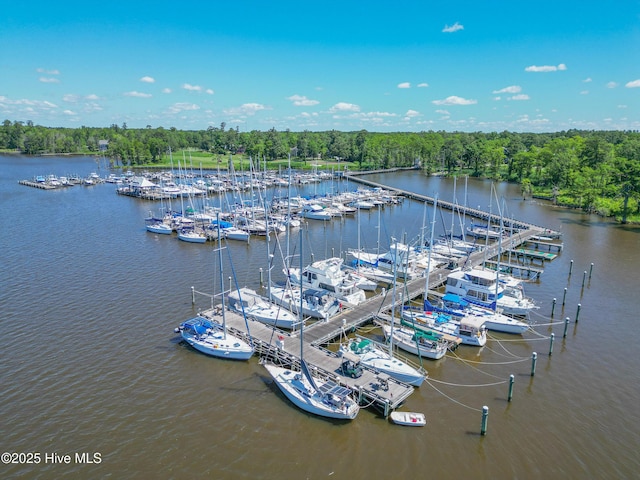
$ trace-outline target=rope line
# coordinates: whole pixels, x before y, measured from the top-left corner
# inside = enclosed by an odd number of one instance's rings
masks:
[[[464,387],[471,387],[469,388],[478,387],[486,387],[504,384],[507,383],[507,380],[503,380],[503,381],[485,384],[457,384],[429,378],[429,381],[437,382],[438,383],[451,386]]]
[[[427,379],[427,384],[428,382],[429,386],[435,390],[444,397],[457,404],[468,409],[478,412],[481,412],[482,410],[477,408],[468,406],[453,398],[443,392],[436,387],[429,381],[431,379]]]

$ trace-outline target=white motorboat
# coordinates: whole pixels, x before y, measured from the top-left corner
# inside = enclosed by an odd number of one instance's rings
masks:
[[[357,305],[363,302],[366,298],[364,291],[356,286],[356,281],[348,275],[348,273],[342,270],[343,259],[336,257],[332,257],[327,259],[314,262],[303,269],[301,275],[299,269],[291,268],[288,271],[292,284],[298,284],[302,281],[303,288],[309,288],[325,290],[338,299],[351,305]]]
[[[526,315],[536,307],[532,301],[524,297],[520,298],[510,295],[505,295],[505,286],[497,280],[499,275],[496,271],[477,267],[469,269],[458,269],[453,271],[448,275],[445,289],[445,293],[450,293],[458,295],[467,301],[488,308],[501,309],[503,313],[513,315]]]
[[[391,421],[396,424],[406,426],[414,426],[421,427],[426,425],[426,418],[423,413],[415,412],[405,412],[393,411],[390,415]]]

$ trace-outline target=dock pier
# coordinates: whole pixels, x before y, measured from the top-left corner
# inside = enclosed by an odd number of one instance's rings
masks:
[[[394,306],[391,293],[385,290],[358,305],[346,309],[328,320],[320,320],[304,327],[304,356],[311,369],[318,375],[357,392],[359,404],[363,406],[373,406],[387,416],[396,409],[413,393],[414,387],[394,379],[385,374],[363,366],[363,375],[355,379],[341,374],[341,356],[325,347],[330,343],[363,325],[377,323],[389,318],[394,307],[401,308],[402,304],[425,295],[425,283],[430,291],[442,285],[453,267],[460,266],[454,262],[447,268],[439,268],[430,273],[427,282],[423,276],[402,283],[403,295],[398,295]],[[464,262],[465,267],[491,263],[491,259],[507,253],[524,255],[545,260],[555,259],[556,254],[524,249],[524,244],[543,245],[550,249],[555,247],[560,251],[562,246],[545,239],[558,239],[562,234],[543,227],[511,219],[502,219],[497,215],[439,200],[437,205],[447,209],[463,212],[467,215],[493,222],[502,222],[506,229],[518,229],[501,241],[510,247],[504,250],[499,243],[488,244],[482,251],[475,252],[468,256]],[[228,331],[254,344],[255,353],[263,358],[294,366],[300,365],[300,331],[289,332],[274,328],[230,311],[225,311],[225,319]],[[369,181],[344,172],[343,177],[374,187],[378,187],[412,199],[433,204],[433,198]],[[199,312],[200,315],[218,323],[222,322],[220,306]],[[519,268],[539,275],[543,269],[529,265],[509,264],[508,268]],[[416,364],[403,355],[393,352],[404,360]]]

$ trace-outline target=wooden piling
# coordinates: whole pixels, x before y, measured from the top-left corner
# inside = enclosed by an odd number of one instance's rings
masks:
[[[563,338],[566,338],[567,334],[569,319],[569,317],[566,317],[565,320],[563,336]]]
[[[488,406],[483,406],[482,411],[481,436],[482,434],[482,436],[486,435],[488,418],[489,410]]]
[[[575,320],[576,324],[578,321],[579,315],[580,313],[581,305],[580,302],[577,306],[577,310]]]
[[[553,349],[554,337],[555,337],[554,333],[551,333],[550,338],[549,355],[550,356],[552,355]]]
[[[537,353],[533,351],[532,356],[531,374],[532,378],[535,374],[536,365],[537,361]]]
[[[508,400],[508,402],[511,402],[513,394],[514,376],[512,373],[509,378]]]

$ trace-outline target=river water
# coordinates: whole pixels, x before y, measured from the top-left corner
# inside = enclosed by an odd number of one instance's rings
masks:
[[[354,422],[342,424],[306,415],[291,405],[274,387],[256,358],[244,363],[222,361],[200,355],[180,342],[172,329],[211,301],[204,296],[191,304],[191,286],[202,293],[216,290],[216,259],[213,245],[190,244],[145,232],[143,218],[160,204],[116,195],[113,184],[45,191],[17,184],[38,174],[108,174],[91,158],[0,156],[0,200],[4,221],[0,289],[1,322],[4,341],[1,353],[0,443],[3,454],[1,478],[277,478],[281,479],[354,478],[639,478],[640,413],[639,350],[636,340],[640,229],[522,198],[517,186],[498,184],[494,196],[489,181],[457,181],[456,201],[563,232],[564,249],[557,259],[545,264],[542,277],[524,287],[541,307],[531,317],[537,332],[521,337],[494,334],[484,349],[464,347],[439,362],[424,361],[431,378],[408,399],[403,409],[424,412],[429,424],[420,430],[392,425],[374,410],[363,409]],[[305,261],[343,254],[360,240],[363,249],[385,248],[393,238],[410,240],[420,235],[426,213],[421,203],[407,200],[402,204],[327,225],[311,222],[304,238]],[[259,288],[259,268],[266,268],[267,249],[263,239],[230,244],[225,254],[224,276],[235,276],[240,284]],[[454,200],[454,180],[404,172],[366,177],[372,180],[450,201]],[[294,193],[310,194],[358,187],[343,181],[308,186]],[[460,220],[445,212],[437,215],[436,233],[458,226]],[[482,406],[489,406],[487,435],[480,436]],[[507,403],[509,374],[515,377],[513,400]],[[531,353],[538,352],[535,376],[531,375]],[[271,270],[275,280],[283,278],[280,265]],[[549,355],[551,332],[555,335],[553,354]],[[564,339],[564,317],[571,319]],[[552,298],[558,301],[551,319]]]

